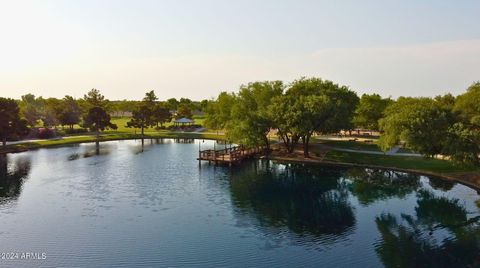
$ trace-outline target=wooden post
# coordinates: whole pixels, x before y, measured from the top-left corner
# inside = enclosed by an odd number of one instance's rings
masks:
[[[201,163],[202,156],[201,153],[201,143],[199,140],[199,166]]]

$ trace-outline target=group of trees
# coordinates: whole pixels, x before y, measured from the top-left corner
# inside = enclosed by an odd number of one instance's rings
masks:
[[[17,139],[28,134],[30,129],[42,126],[49,128],[56,128],[60,126],[68,127],[67,131],[74,131],[74,126],[78,125],[96,132],[98,137],[100,131],[107,129],[116,129],[115,125],[111,123],[111,114],[121,115],[132,114],[132,117],[127,126],[141,129],[143,134],[146,127],[159,127],[172,120],[173,114],[177,118],[187,117],[192,118],[194,112],[205,109],[208,100],[197,102],[184,97],[179,100],[172,98],[165,101],[159,101],[154,91],[147,92],[145,98],[141,101],[109,101],[96,89],[92,89],[82,98],[77,99],[67,95],[62,99],[37,97],[32,94],[23,95],[20,100],[0,98],[0,139],[5,146],[7,139]]]
[[[458,162],[479,165],[480,145],[480,82],[471,85],[464,94],[455,97],[449,94],[432,98],[422,98],[400,97],[397,101],[386,108],[383,118],[379,120],[379,126],[383,133],[380,139],[380,144],[383,149],[388,149],[396,145],[400,142],[405,142],[408,147],[427,156],[444,155]]]
[[[278,81],[270,81],[256,82],[241,86],[237,93],[221,92],[216,100],[195,102],[187,98],[176,99],[172,98],[163,102],[159,101],[154,91],[147,92],[143,101],[108,101],[95,88],[79,100],[67,95],[63,99],[35,97],[31,94],[24,95],[20,100],[0,98],[0,137],[4,145],[7,139],[21,136],[28,132],[28,127],[37,127],[40,121],[47,127],[67,126],[72,130],[77,123],[98,133],[107,128],[115,128],[110,119],[111,112],[120,111],[132,112],[132,117],[127,126],[141,129],[143,134],[145,128],[162,125],[172,119],[174,109],[176,118],[191,118],[194,111],[201,110],[207,113],[206,123],[209,128],[224,129],[230,141],[247,145],[263,145],[269,147],[268,135],[272,130],[276,132],[288,152],[292,152],[298,144],[302,144],[305,157],[309,157],[309,144],[312,135],[316,133],[334,133],[362,128],[382,132],[379,143],[383,150],[387,150],[402,143],[413,150],[430,157],[443,155],[459,162],[479,165],[480,141],[480,82],[472,84],[465,93],[456,97],[450,94],[433,98],[419,97],[401,97],[396,100],[384,98],[377,94],[364,94],[359,98],[356,93],[345,86],[317,78],[301,78],[288,84]]]
[[[133,110],[131,120],[127,123],[127,127],[136,128],[140,128],[142,136],[144,135],[144,129],[150,127],[162,125],[167,122],[171,120],[172,116],[168,107],[164,103],[158,102],[158,99],[153,90],[148,92],[147,92],[143,100],[139,103],[136,106]]]
[[[35,127],[41,120],[44,126],[53,127],[60,125],[65,125],[73,128],[73,125],[78,124],[80,121],[82,110],[79,104],[79,102],[72,97],[67,95],[62,99],[51,98],[45,99],[41,97],[36,97],[32,94],[25,94],[18,103],[22,116],[30,127]]]
[[[0,98],[0,137],[2,141],[4,147],[8,138],[13,137],[24,135],[28,132],[27,123],[25,119],[20,119],[20,111],[18,106],[16,102],[12,99]]]
[[[175,98],[171,98],[164,101],[157,101],[165,108],[172,112],[174,111],[178,118],[184,117],[191,118],[193,113],[196,111],[204,111],[205,107],[208,102],[207,100],[198,101],[194,101],[188,98],[181,98],[178,100]],[[109,110],[121,116],[125,116],[127,112],[133,112],[140,105],[142,101],[126,100],[122,100],[120,101],[111,101],[109,104]]]
[[[263,145],[269,147],[268,133],[274,128],[282,140],[288,152],[292,152],[298,143],[302,142],[305,157],[309,157],[309,144],[311,136],[315,133],[333,133],[345,129],[353,129],[352,120],[358,99],[357,95],[346,87],[337,85],[330,81],[314,78],[302,78],[286,86],[282,81],[273,81],[257,82],[242,86],[238,94],[222,92],[217,99],[207,106],[207,114],[206,125],[215,128],[225,128],[229,139],[235,142],[250,145]]]
[[[317,78],[301,78],[287,85],[280,81],[272,81],[256,82],[241,86],[237,93],[221,92],[216,100],[208,102],[205,109],[207,126],[216,129],[225,129],[228,139],[233,142],[254,146],[263,145],[269,147],[268,135],[273,129],[282,141],[287,151],[291,153],[299,143],[303,144],[304,157],[309,157],[309,145],[311,137],[314,133],[324,134],[363,128],[382,132],[379,143],[383,151],[402,144],[428,157],[432,157],[441,154],[459,162],[478,165],[480,150],[480,90],[480,82],[475,83],[468,88],[466,93],[456,97],[450,94],[433,98],[400,97],[396,100],[384,98],[377,94],[364,94],[360,98],[346,86],[341,86],[330,81]]]

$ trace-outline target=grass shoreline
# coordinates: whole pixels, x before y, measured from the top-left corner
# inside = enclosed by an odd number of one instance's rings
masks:
[[[374,169],[391,170],[427,176],[431,176],[440,178],[465,185],[480,192],[480,178],[469,179],[466,174],[446,173],[434,172],[426,170],[402,168],[398,167],[368,164],[345,162],[340,162],[328,160],[322,160],[310,159],[291,157],[273,156],[268,158],[268,159],[280,162],[295,163],[302,163],[324,165],[329,166],[352,167],[370,168]]]
[[[464,184],[477,190],[480,190],[480,170],[457,167],[445,160],[436,160],[412,159],[408,157],[378,155],[330,150],[322,159],[315,157],[309,158],[305,158],[300,154],[289,156],[271,155],[269,159],[277,161],[281,161],[301,163],[310,163],[351,167],[357,167],[387,169],[418,174],[422,175],[439,177]],[[75,144],[95,142],[96,140],[95,135],[84,135],[80,136],[70,136],[57,140],[42,140],[10,145],[0,149],[2,154],[23,152],[36,149],[58,147]],[[149,132],[143,136],[144,139],[159,139],[163,138],[176,139],[192,139],[225,140],[224,134],[184,132],[159,132],[153,133]],[[142,138],[141,134],[127,133],[103,133],[99,142],[122,140],[133,140]],[[429,161],[436,165],[425,164]],[[409,167],[414,165],[414,169]]]
[[[224,140],[224,135],[207,133],[179,132],[159,132],[157,133],[145,133],[145,135],[129,133],[106,133],[101,135],[99,142],[123,140],[152,139],[159,139],[163,138],[176,139],[196,139],[219,140]],[[80,135],[76,136],[67,136],[62,139],[48,140],[41,140],[9,145],[0,148],[0,153],[4,154],[9,153],[15,153],[44,148],[61,147],[61,146],[84,143],[89,143],[97,141],[95,135]]]

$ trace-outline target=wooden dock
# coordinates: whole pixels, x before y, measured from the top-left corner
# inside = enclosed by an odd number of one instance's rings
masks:
[[[215,165],[220,164],[225,164],[231,166],[231,165],[240,163],[244,159],[252,157],[255,155],[263,153],[265,151],[264,147],[247,148],[243,146],[235,146],[233,147],[216,150],[212,149],[204,150],[199,150],[199,156],[196,160],[203,161],[208,161],[210,165],[210,163],[214,163]]]

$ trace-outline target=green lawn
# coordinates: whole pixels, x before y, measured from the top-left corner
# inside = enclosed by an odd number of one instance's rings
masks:
[[[381,151],[380,147],[376,144],[376,139],[375,141],[374,139],[372,143],[368,143],[361,141],[356,141],[340,140],[336,140],[322,139],[320,136],[319,138],[315,138],[315,142],[333,147],[335,147],[345,149],[359,150],[374,151]]]
[[[374,165],[408,169],[434,172],[443,173],[447,173],[471,171],[480,171],[478,168],[468,167],[464,167],[456,165],[451,162],[444,160],[423,158],[419,157],[395,156],[379,155],[337,151],[332,150],[327,153],[325,160],[350,163],[370,165]]]
[[[126,126],[128,121],[130,121],[131,117],[113,117],[111,120],[112,123],[117,125],[117,129],[115,130],[106,130],[104,133],[114,134],[123,133],[137,134],[140,133],[140,129],[131,128],[127,128]],[[193,116],[193,120],[194,120],[196,125],[204,125],[205,117],[203,116]],[[146,134],[155,134],[159,132],[154,127],[152,128],[146,128],[145,131]],[[174,121],[173,120],[169,122],[164,124],[163,125],[163,126],[168,127],[172,125]],[[71,134],[66,136],[72,136],[85,135],[89,133],[80,133],[78,134]],[[74,125],[74,128],[77,129],[82,128],[80,125]]]
[[[105,132],[121,132],[134,133],[140,131],[137,129],[131,128],[127,128],[126,126],[128,121],[130,121],[130,117],[116,117],[112,118],[111,122],[117,125],[118,129],[116,130],[108,130]],[[201,116],[193,116],[193,121],[194,119],[196,125],[203,125],[205,120],[205,118]],[[147,132],[158,132],[153,128],[148,128],[144,130]],[[174,121],[173,120],[169,122],[164,124],[163,125],[163,126],[168,127],[172,125]]]
[[[89,142],[95,141],[95,135],[79,135],[75,136],[64,137],[63,139],[55,140],[42,140],[31,142],[6,146],[5,148],[0,147],[0,152],[9,152],[17,150],[28,149],[32,149],[44,147],[52,147],[78,143]],[[154,131],[156,132],[146,133],[144,137],[148,139],[153,138],[170,138],[177,139],[175,138],[200,139],[215,139],[220,140],[224,139],[224,135],[218,135],[210,133],[188,133],[176,132],[158,131]],[[101,136],[101,141],[119,140],[132,139],[140,139],[142,135],[131,133],[124,133],[118,132],[114,133],[112,132],[108,133],[104,132]]]

